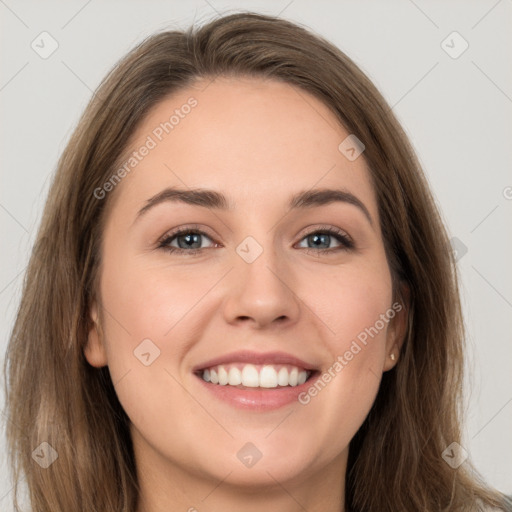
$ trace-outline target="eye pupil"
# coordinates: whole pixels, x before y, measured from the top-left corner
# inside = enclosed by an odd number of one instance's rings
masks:
[[[323,243],[325,243],[329,247],[330,235],[326,234],[314,234],[309,236],[309,238],[314,240],[313,245],[314,243],[313,247],[318,247],[319,244],[316,242],[322,243],[321,237],[322,238],[324,239]]]
[[[198,233],[189,233],[191,234],[181,235],[181,236],[177,238],[178,242],[178,246],[181,248],[200,248],[198,247],[191,247],[194,243],[199,245],[200,247],[200,242],[199,237],[202,236]],[[186,241],[184,245],[179,241],[184,238]]]

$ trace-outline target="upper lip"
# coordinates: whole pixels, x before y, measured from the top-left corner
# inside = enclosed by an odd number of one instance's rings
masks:
[[[255,352],[246,350],[229,353],[209,360],[199,364],[193,368],[193,372],[195,372],[219,365],[238,362],[250,364],[287,364],[308,370],[316,370],[315,365],[305,361],[290,354],[283,352],[276,351],[272,352]]]

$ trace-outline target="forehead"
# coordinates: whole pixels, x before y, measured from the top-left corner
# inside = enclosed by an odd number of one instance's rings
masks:
[[[126,208],[140,208],[142,202],[166,187],[194,188],[198,187],[223,191],[235,208],[242,208],[258,203],[263,209],[268,201],[273,204],[285,202],[297,191],[323,187],[344,187],[365,202],[372,215],[376,217],[375,197],[368,170],[362,156],[351,162],[339,149],[339,145],[350,135],[324,103],[305,91],[287,83],[257,78],[221,77],[214,80],[203,79],[163,99],[146,116],[136,131],[121,163],[129,170],[115,191]]]

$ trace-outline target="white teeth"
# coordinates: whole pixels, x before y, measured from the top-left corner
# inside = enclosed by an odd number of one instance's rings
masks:
[[[264,366],[260,373],[260,387],[269,388],[273,388],[277,387],[277,373],[273,366]]]
[[[289,365],[258,365],[239,363],[231,363],[217,366],[203,370],[202,377],[204,381],[224,386],[226,385],[250,387],[273,388],[289,386],[294,387],[305,383],[311,372]]]
[[[288,370],[284,367],[279,370],[279,372],[277,376],[277,381],[278,385],[283,386],[287,386],[289,383],[289,377]]]
[[[289,374],[289,385],[292,386],[296,386],[298,383],[298,370],[297,368],[293,368],[291,372]]]
[[[251,365],[252,364],[248,364],[244,366],[244,367],[241,373],[242,385],[248,387],[259,387],[259,376],[258,371],[255,366]]]
[[[220,385],[224,385],[228,384],[228,374],[224,367],[225,366],[219,366],[218,369],[218,373],[219,383]]]
[[[232,367],[229,371],[229,385],[233,386],[240,385],[242,382],[242,377],[241,372],[238,368],[234,367]]]

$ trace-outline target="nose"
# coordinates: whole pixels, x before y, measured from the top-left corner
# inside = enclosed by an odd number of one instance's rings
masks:
[[[300,313],[300,300],[294,289],[293,274],[286,267],[286,262],[274,251],[265,249],[255,261],[248,263],[236,255],[235,268],[229,274],[226,292],[227,298],[224,304],[224,317],[227,322],[232,325],[244,323],[250,324],[257,329],[262,329],[273,324],[285,325],[291,325],[296,322]]]

